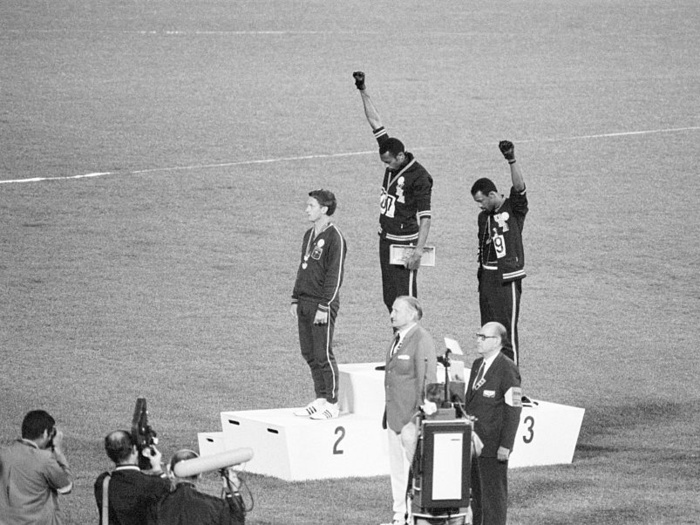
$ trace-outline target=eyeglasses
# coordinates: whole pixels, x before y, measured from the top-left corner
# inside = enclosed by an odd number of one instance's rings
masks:
[[[476,333],[475,336],[477,339],[478,340],[483,342],[484,341],[487,339],[492,338],[497,338],[497,336],[492,336],[486,335],[482,333]]]

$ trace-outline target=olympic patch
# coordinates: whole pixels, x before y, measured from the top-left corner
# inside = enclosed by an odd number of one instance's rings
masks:
[[[495,221],[496,221],[503,232],[505,232],[509,231],[509,227],[507,223],[508,219],[509,221],[510,216],[508,212],[501,212],[503,213],[496,214],[494,217]]]

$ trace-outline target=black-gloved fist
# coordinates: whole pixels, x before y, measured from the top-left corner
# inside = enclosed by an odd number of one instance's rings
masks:
[[[362,90],[366,89],[365,88],[365,73],[361,71],[354,71],[353,75],[357,89]]]
[[[515,160],[514,151],[514,146],[512,142],[505,140],[499,141],[499,148],[506,160],[510,162]]]

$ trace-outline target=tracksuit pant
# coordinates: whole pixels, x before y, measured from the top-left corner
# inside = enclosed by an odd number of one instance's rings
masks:
[[[513,361],[516,365],[520,365],[520,350],[518,338],[518,321],[522,286],[520,280],[513,281],[506,283],[501,283],[497,271],[484,269],[480,272],[479,287],[479,300],[482,326],[488,322],[500,322],[508,331],[508,342],[502,347],[502,352]]]
[[[300,346],[302,355],[310,367],[316,397],[325,399],[330,403],[338,403],[339,373],[332,347],[333,332],[339,306],[339,301],[332,303],[330,308],[327,325],[315,325],[314,320],[319,302],[301,297],[298,302],[297,313]]]

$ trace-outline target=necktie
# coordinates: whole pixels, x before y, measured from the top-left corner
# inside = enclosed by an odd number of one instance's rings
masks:
[[[474,390],[478,389],[482,385],[478,384],[482,381],[484,374],[485,363],[483,360],[477,374],[477,375],[473,384],[473,388]]]
[[[397,331],[397,333],[392,344],[390,355],[392,356],[397,352],[400,345],[400,335]]]

